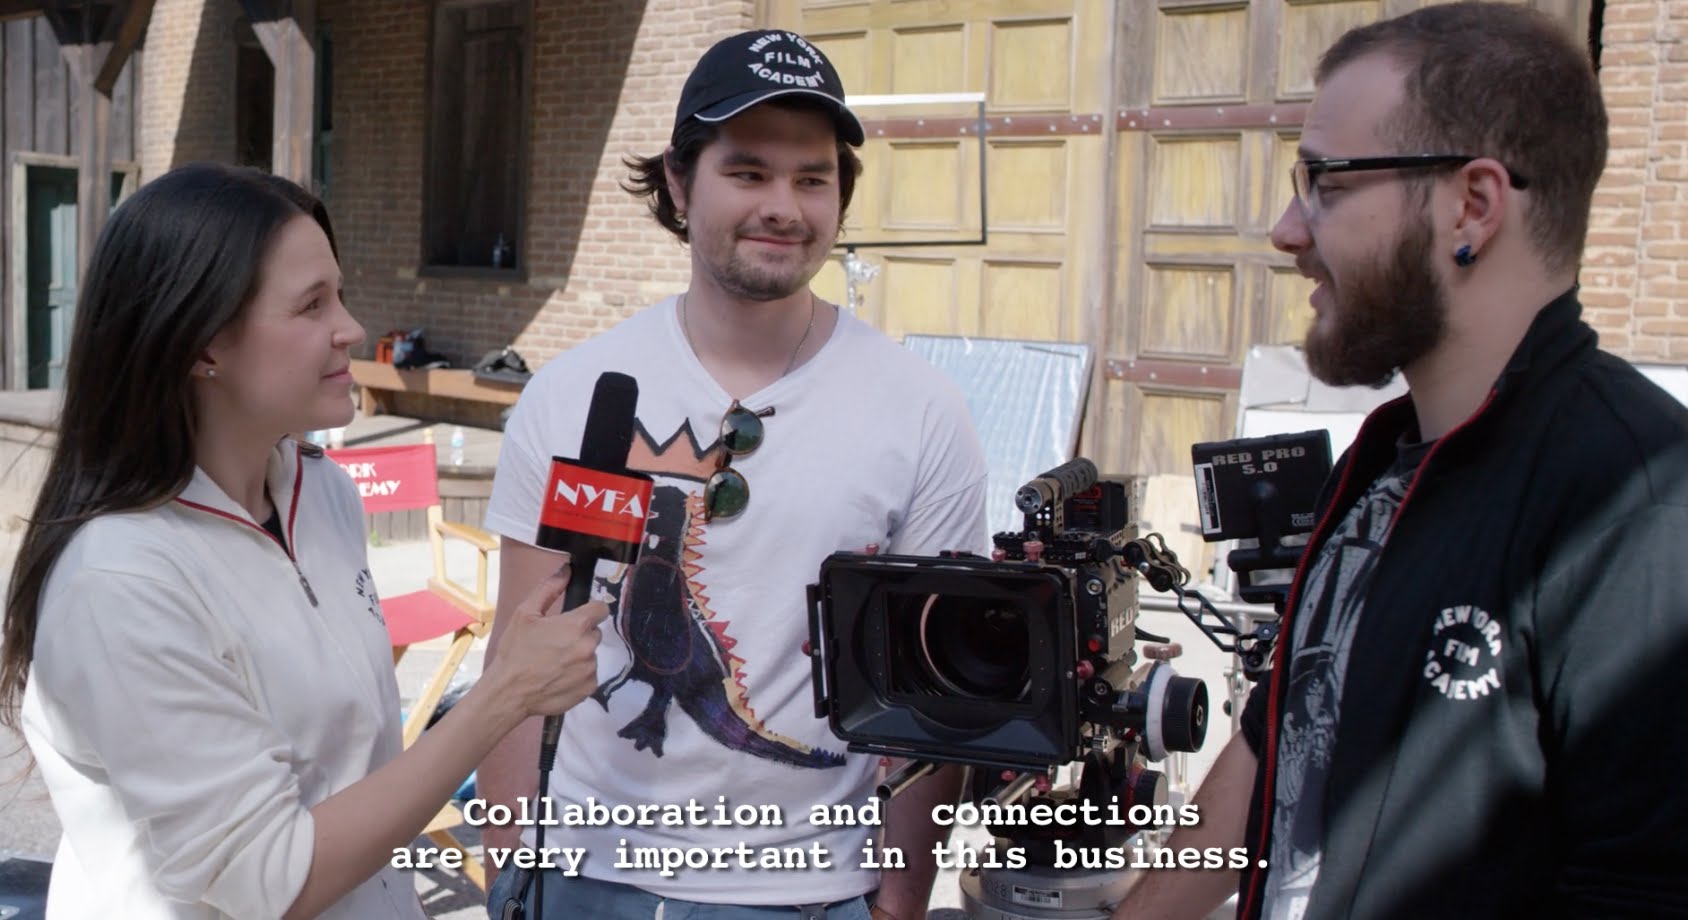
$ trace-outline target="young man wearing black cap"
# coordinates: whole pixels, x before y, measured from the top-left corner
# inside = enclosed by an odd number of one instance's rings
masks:
[[[507,429],[486,523],[503,536],[501,604],[558,567],[558,556],[530,545],[552,455],[575,456],[594,380],[611,369],[634,376],[640,387],[632,467],[656,477],[640,559],[631,569],[600,568],[617,628],[604,631],[597,702],[569,712],[549,789],[561,826],[548,830],[546,844],[583,850],[577,878],[555,868],[543,876],[546,917],[867,918],[923,918],[934,872],[930,807],[958,789],[949,771],[923,781],[885,806],[883,826],[811,824],[815,806],[867,805],[878,760],[848,753],[812,710],[805,589],[829,553],[877,544],[887,552],[932,555],[944,550],[987,551],[984,459],[959,389],[933,367],[808,289],[838,236],[860,166],[853,149],[865,139],[835,71],[819,51],[793,32],[762,30],[728,37],[705,53],[682,90],[670,146],[659,156],[632,161],[628,190],[645,199],[657,222],[691,248],[689,287],[547,363],[527,386]],[[536,793],[537,722],[512,735],[479,770],[481,793],[506,805]],[[880,874],[861,852],[869,840],[903,850],[910,868]],[[492,916],[525,888],[531,905],[531,874],[511,870],[493,885]],[[512,829],[488,828],[488,846],[519,846]],[[655,806],[637,817],[615,806]]]

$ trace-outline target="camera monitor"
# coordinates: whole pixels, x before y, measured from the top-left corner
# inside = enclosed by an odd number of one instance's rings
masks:
[[[1331,468],[1329,437],[1323,430],[1255,438],[1193,444],[1191,451],[1197,489],[1202,533],[1207,542],[1252,538],[1270,530],[1281,536],[1312,531],[1318,493]]]
[[[1332,467],[1329,434],[1321,429],[1290,434],[1194,444],[1191,449],[1203,539],[1209,542],[1228,540],[1253,540],[1255,545],[1231,551],[1226,562],[1241,577],[1239,596],[1250,603],[1272,603],[1280,608],[1288,591],[1287,577],[1268,582],[1256,576],[1263,572],[1293,569],[1299,561],[1301,546],[1284,544],[1284,538],[1310,532],[1315,528],[1318,495]]]

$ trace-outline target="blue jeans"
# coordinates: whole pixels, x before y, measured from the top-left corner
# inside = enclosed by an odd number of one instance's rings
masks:
[[[801,912],[797,906],[746,906],[692,902],[666,898],[633,886],[583,877],[567,877],[554,868],[545,873],[543,920],[571,920],[584,917],[593,920],[765,920],[802,920],[809,917],[830,920],[870,920],[868,898],[860,897],[818,906],[816,913]],[[509,868],[501,872],[489,890],[487,906],[490,920],[504,920],[505,903],[533,871]],[[524,898],[524,920],[533,918],[534,887],[530,882]]]

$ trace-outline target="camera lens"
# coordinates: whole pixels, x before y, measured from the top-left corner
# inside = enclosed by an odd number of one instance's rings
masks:
[[[987,701],[1010,701],[1018,699],[1027,691],[1030,668],[1028,621],[1020,607],[990,605],[973,598],[950,598],[934,594],[928,597],[921,612],[918,633],[921,666],[928,676],[951,694]]]

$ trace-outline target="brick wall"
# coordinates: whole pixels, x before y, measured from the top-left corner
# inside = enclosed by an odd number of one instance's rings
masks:
[[[1588,319],[1599,331],[1603,345],[1636,361],[1688,362],[1688,0],[1607,0],[1604,12],[1600,77],[1611,121],[1609,163],[1596,194],[1582,277]]]
[[[232,161],[235,151],[235,47],[231,38],[234,23],[240,14],[237,0],[157,0],[149,25],[141,86],[142,113],[139,150],[143,181],[153,178],[177,165],[198,160]]]
[[[682,290],[690,272],[686,254],[617,184],[625,175],[621,157],[658,153],[666,143],[680,86],[696,57],[717,38],[752,25],[755,0],[535,0],[532,41],[534,85],[529,150],[527,280],[524,284],[440,278],[417,274],[421,246],[425,95],[429,4],[420,0],[321,0],[318,14],[333,34],[335,82],[331,206],[347,275],[347,301],[373,338],[387,329],[424,324],[431,348],[468,363],[490,349],[511,343],[534,366],[663,296]],[[426,410],[476,421],[489,409],[436,403]]]

